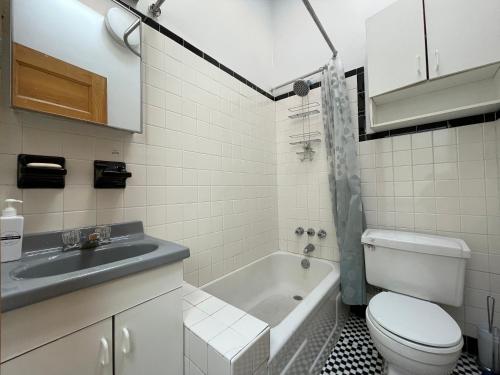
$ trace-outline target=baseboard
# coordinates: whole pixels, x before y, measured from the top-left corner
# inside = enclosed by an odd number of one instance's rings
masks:
[[[472,355],[477,356],[478,352],[478,343],[477,339],[469,336],[464,335],[463,337],[464,341],[464,345],[462,349],[462,351]]]

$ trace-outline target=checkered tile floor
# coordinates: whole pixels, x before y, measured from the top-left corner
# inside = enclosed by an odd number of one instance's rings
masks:
[[[383,374],[383,360],[371,341],[368,329],[364,319],[351,315],[344,328],[339,339],[321,372],[321,375],[351,375],[355,374],[370,375],[376,375]],[[462,354],[456,368],[453,370],[452,375],[480,375],[481,373],[476,364],[474,358],[466,354]]]

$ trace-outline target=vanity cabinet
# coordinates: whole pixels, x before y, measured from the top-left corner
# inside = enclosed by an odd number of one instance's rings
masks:
[[[4,363],[0,367],[2,375],[24,375],[28,374],[45,375],[135,375],[139,374],[152,375],[165,375],[167,368],[170,374],[181,374],[183,367],[183,343],[182,304],[180,293],[173,291],[146,302],[115,315],[113,324],[112,317],[61,338]]]
[[[11,360],[1,365],[1,375],[25,375],[29,374],[44,375],[113,375],[112,346],[112,318],[103,321],[59,339]]]
[[[2,313],[1,328],[1,357],[0,374],[5,375],[158,375],[183,374],[183,327],[181,286],[183,269],[182,262],[175,262],[87,288]]]
[[[145,374],[149,375],[182,374],[183,370],[182,360],[183,325],[178,323],[182,316],[181,299],[179,293],[169,293],[116,315],[114,328],[115,350],[115,375],[130,375]]]

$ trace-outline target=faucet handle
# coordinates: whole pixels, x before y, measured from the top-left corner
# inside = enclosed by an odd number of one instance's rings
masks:
[[[107,243],[111,241],[111,227],[109,226],[99,226],[95,228],[95,232],[93,234],[97,234],[97,238],[94,240],[98,240],[103,243]]]
[[[78,247],[81,241],[81,231],[78,229],[74,229],[62,233],[61,238],[62,236],[63,248],[63,249],[67,250],[71,249],[76,248]]]
[[[299,235],[303,235],[304,231],[305,230],[301,227],[297,227],[295,230],[295,234],[301,236]]]
[[[327,234],[325,230],[321,229],[320,229],[317,234],[317,236],[321,239],[322,239],[326,238]]]

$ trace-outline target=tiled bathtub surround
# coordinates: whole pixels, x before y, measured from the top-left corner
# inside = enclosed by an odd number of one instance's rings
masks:
[[[274,102],[163,35],[144,25],[144,134],[131,134],[101,127],[28,112],[13,111],[5,106],[0,107],[0,200],[10,197],[24,200],[25,231],[29,233],[132,220],[143,220],[147,234],[186,244],[191,250],[191,257],[185,262],[185,278],[195,285],[203,284],[277,249],[276,167]],[[16,156],[20,153],[66,156],[68,172],[65,189],[55,190],[32,189],[20,190],[16,188]],[[94,159],[125,161],[133,175],[124,190],[94,190],[92,164]]]
[[[333,218],[328,178],[328,167],[324,142],[324,132],[322,120],[322,113],[311,116],[310,121],[311,131],[319,131],[321,142],[313,143],[313,148],[315,152],[313,161],[301,161],[296,153],[302,151],[301,145],[294,146],[289,144],[292,140],[289,135],[302,133],[303,120],[287,118],[292,114],[288,109],[301,105],[301,98],[297,96],[292,96],[276,102],[277,173],[278,189],[279,235],[279,250],[301,253],[308,242],[315,244],[316,249],[310,256],[339,261],[339,255]],[[358,124],[357,91],[357,76],[347,77],[347,85],[354,125],[356,129]],[[301,236],[294,235],[297,226],[301,226],[306,230],[311,227],[317,231],[323,228],[327,233],[327,237],[321,241],[317,236],[309,237],[305,233]],[[315,102],[320,104],[319,110],[321,111],[321,88],[317,88],[310,91],[309,98],[310,103]],[[305,132],[310,131],[307,124]]]
[[[184,335],[184,374],[227,375],[267,374],[267,363],[270,352],[270,329],[268,324],[221,300],[186,283],[183,287]]]
[[[476,324],[486,323],[485,298],[490,293],[500,300],[500,227],[499,204],[499,167],[500,121],[492,122],[361,142],[360,147],[362,194],[368,226],[392,229],[434,233],[464,239],[472,250],[472,257],[467,264],[465,299],[464,307],[448,309],[453,317],[460,323],[466,335],[476,337]],[[495,324],[500,324],[498,319]]]

